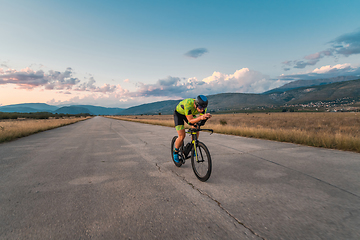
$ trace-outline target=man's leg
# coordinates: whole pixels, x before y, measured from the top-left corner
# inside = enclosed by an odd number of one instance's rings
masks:
[[[180,129],[182,130],[177,130],[178,136],[178,137],[175,142],[175,148],[180,149],[181,145],[182,146],[185,136],[185,129]]]

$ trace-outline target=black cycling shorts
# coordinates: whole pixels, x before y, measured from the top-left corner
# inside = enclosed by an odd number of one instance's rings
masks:
[[[180,130],[185,129],[184,124],[184,120],[187,124],[188,122],[188,120],[185,115],[183,115],[179,113],[175,110],[174,113],[174,121],[176,130]]]

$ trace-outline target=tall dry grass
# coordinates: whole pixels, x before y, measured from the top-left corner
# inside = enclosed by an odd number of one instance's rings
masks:
[[[296,113],[258,113],[248,114],[244,113],[236,114],[223,114],[215,115],[206,123],[206,128],[212,128],[215,132],[219,133],[272,140],[286,142],[294,143],[312,146],[360,152],[360,113]],[[147,116],[126,116],[116,117],[119,119],[134,121],[152,124],[157,124],[165,126],[174,126],[172,115],[161,115]]]
[[[36,133],[47,130],[67,125],[90,118],[91,117],[85,118],[75,118],[55,119],[51,119],[35,120],[31,119],[15,120],[4,120],[0,121],[0,143],[3,142],[9,141]]]

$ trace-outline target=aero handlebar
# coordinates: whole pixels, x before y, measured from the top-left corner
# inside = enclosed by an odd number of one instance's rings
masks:
[[[213,132],[213,129],[206,129],[194,128],[196,129],[192,128],[188,130],[188,133],[196,132],[203,131],[207,131],[212,132],[210,134],[214,133]]]

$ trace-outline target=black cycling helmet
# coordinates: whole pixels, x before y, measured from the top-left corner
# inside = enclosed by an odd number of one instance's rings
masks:
[[[200,95],[195,99],[195,103],[197,107],[200,106],[205,109],[208,105],[208,101],[206,96],[202,95]]]

